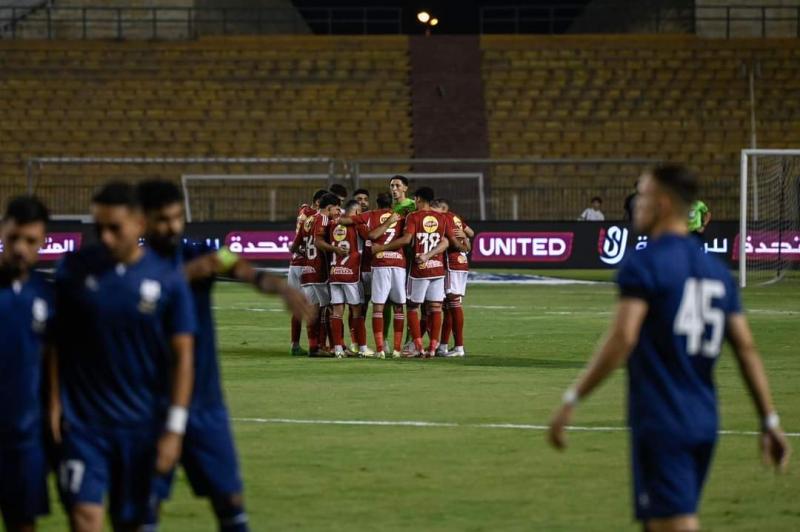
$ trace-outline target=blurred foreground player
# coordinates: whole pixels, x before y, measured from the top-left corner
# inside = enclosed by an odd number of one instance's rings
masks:
[[[305,262],[305,258],[302,248],[300,251],[292,254],[288,274],[288,283],[290,287],[301,290],[301,278],[303,269]],[[297,213],[295,236],[299,233],[304,223],[307,218],[316,214],[319,206],[319,199],[328,192],[324,189],[320,189],[313,194],[311,205],[305,204],[301,205]],[[300,341],[302,323],[301,319],[293,315],[291,316],[291,343],[290,354],[293,356],[307,356],[308,352],[300,347]]]
[[[3,249],[0,259],[0,369],[0,402],[3,406],[0,415],[0,505],[5,529],[11,532],[34,531],[36,518],[49,512],[47,480],[48,468],[44,450],[42,393],[43,356],[52,316],[52,292],[44,278],[32,270],[38,259],[38,250],[44,245],[48,212],[40,201],[32,197],[18,197],[9,203],[3,217],[0,233]]]
[[[575,385],[565,393],[563,403],[550,422],[549,440],[557,449],[565,448],[565,428],[570,422],[575,406],[621,364],[628,362],[628,419],[630,423],[635,514],[647,531],[699,531],[697,512],[700,497],[717,438],[718,425],[717,402],[712,372],[725,337],[730,343],[761,420],[760,443],[764,459],[782,470],[787,466],[790,449],[773,406],[764,369],[740,303],[736,286],[725,266],[699,248],[687,228],[687,213],[697,191],[697,179],[683,166],[665,165],[641,176],[633,221],[637,230],[650,236],[648,248],[630,255],[617,274],[621,297],[609,333]]]
[[[312,310],[300,291],[289,287],[283,279],[254,269],[248,262],[236,256],[226,248],[215,250],[203,243],[184,240],[185,218],[181,191],[171,182],[154,180],[141,183],[137,190],[146,218],[145,238],[148,246],[178,269],[190,284],[194,305],[194,312],[198,327],[195,336],[194,367],[195,381],[182,455],[180,460],[195,494],[209,498],[222,531],[247,531],[247,522],[242,493],[242,485],[228,413],[223,397],[211,297],[217,275],[224,274],[251,284],[264,294],[279,294],[297,319],[313,319]],[[172,474],[158,478],[156,492],[159,502],[169,497],[172,480]]]
[[[56,272],[56,336],[58,380],[50,379],[51,396],[61,398],[52,405],[55,411],[63,410],[63,429],[60,433],[56,421],[51,428],[56,440],[62,439],[58,472],[59,486],[73,531],[98,532],[103,529],[103,504],[107,499],[114,530],[137,530],[146,521],[155,473],[166,474],[176,465],[181,452],[193,382],[193,337],[196,327],[192,301],[186,281],[174,267],[146,247],[138,246],[146,224],[134,188],[124,183],[111,183],[93,197],[92,210],[100,244],[86,247],[66,257]]]

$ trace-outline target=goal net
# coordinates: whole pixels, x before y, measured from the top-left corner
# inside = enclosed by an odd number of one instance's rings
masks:
[[[741,162],[740,235],[734,248],[738,254],[740,273],[740,286],[772,283],[789,278],[797,279],[800,269],[800,150],[763,150],[751,149],[742,151]]]

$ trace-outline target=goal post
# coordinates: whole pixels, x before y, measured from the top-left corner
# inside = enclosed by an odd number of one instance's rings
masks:
[[[740,218],[739,237],[736,244],[739,267],[739,283],[742,288],[750,284],[767,284],[782,280],[791,272],[800,268],[800,149],[745,149],[741,151],[740,170]]]

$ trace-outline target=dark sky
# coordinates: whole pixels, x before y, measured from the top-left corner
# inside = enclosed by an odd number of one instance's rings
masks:
[[[529,8],[548,6],[579,6],[587,4],[590,0],[570,0],[566,2],[554,0],[530,0],[526,1],[502,0],[447,0],[405,1],[379,0],[375,1],[357,0],[292,0],[297,7],[339,7],[344,6],[377,8],[382,7],[402,7],[404,15],[403,31],[407,33],[423,33],[423,28],[416,20],[416,13],[422,10],[427,11],[441,20],[439,26],[435,29],[435,33],[479,33],[480,7],[494,7],[517,6]],[[579,8],[575,9],[560,7],[559,16],[568,19],[578,12]],[[536,17],[543,16],[546,11],[528,11],[529,15]]]

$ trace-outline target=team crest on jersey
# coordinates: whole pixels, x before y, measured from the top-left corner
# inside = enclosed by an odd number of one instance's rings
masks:
[[[468,260],[465,254],[464,255],[463,253],[458,256],[457,262],[461,264],[465,264],[469,261]]]
[[[423,229],[427,233],[433,233],[437,231],[439,227],[439,222],[437,218],[429,215],[424,218],[422,224]]]
[[[46,301],[39,297],[33,299],[32,310],[32,328],[34,332],[39,333],[44,332],[48,315],[48,309]]]
[[[341,225],[337,225],[334,229],[333,233],[333,237],[335,241],[340,242],[344,241],[347,236],[347,228]]]
[[[159,281],[147,279],[144,279],[140,285],[140,300],[138,308],[142,313],[150,314],[154,312],[161,295],[161,285]]]
[[[306,232],[310,232],[313,226],[314,222],[315,216],[310,216],[304,220],[304,229]]]
[[[380,224],[383,224],[391,215],[391,213],[385,213],[380,216]],[[388,227],[393,228],[397,225],[397,222],[394,222]]]

